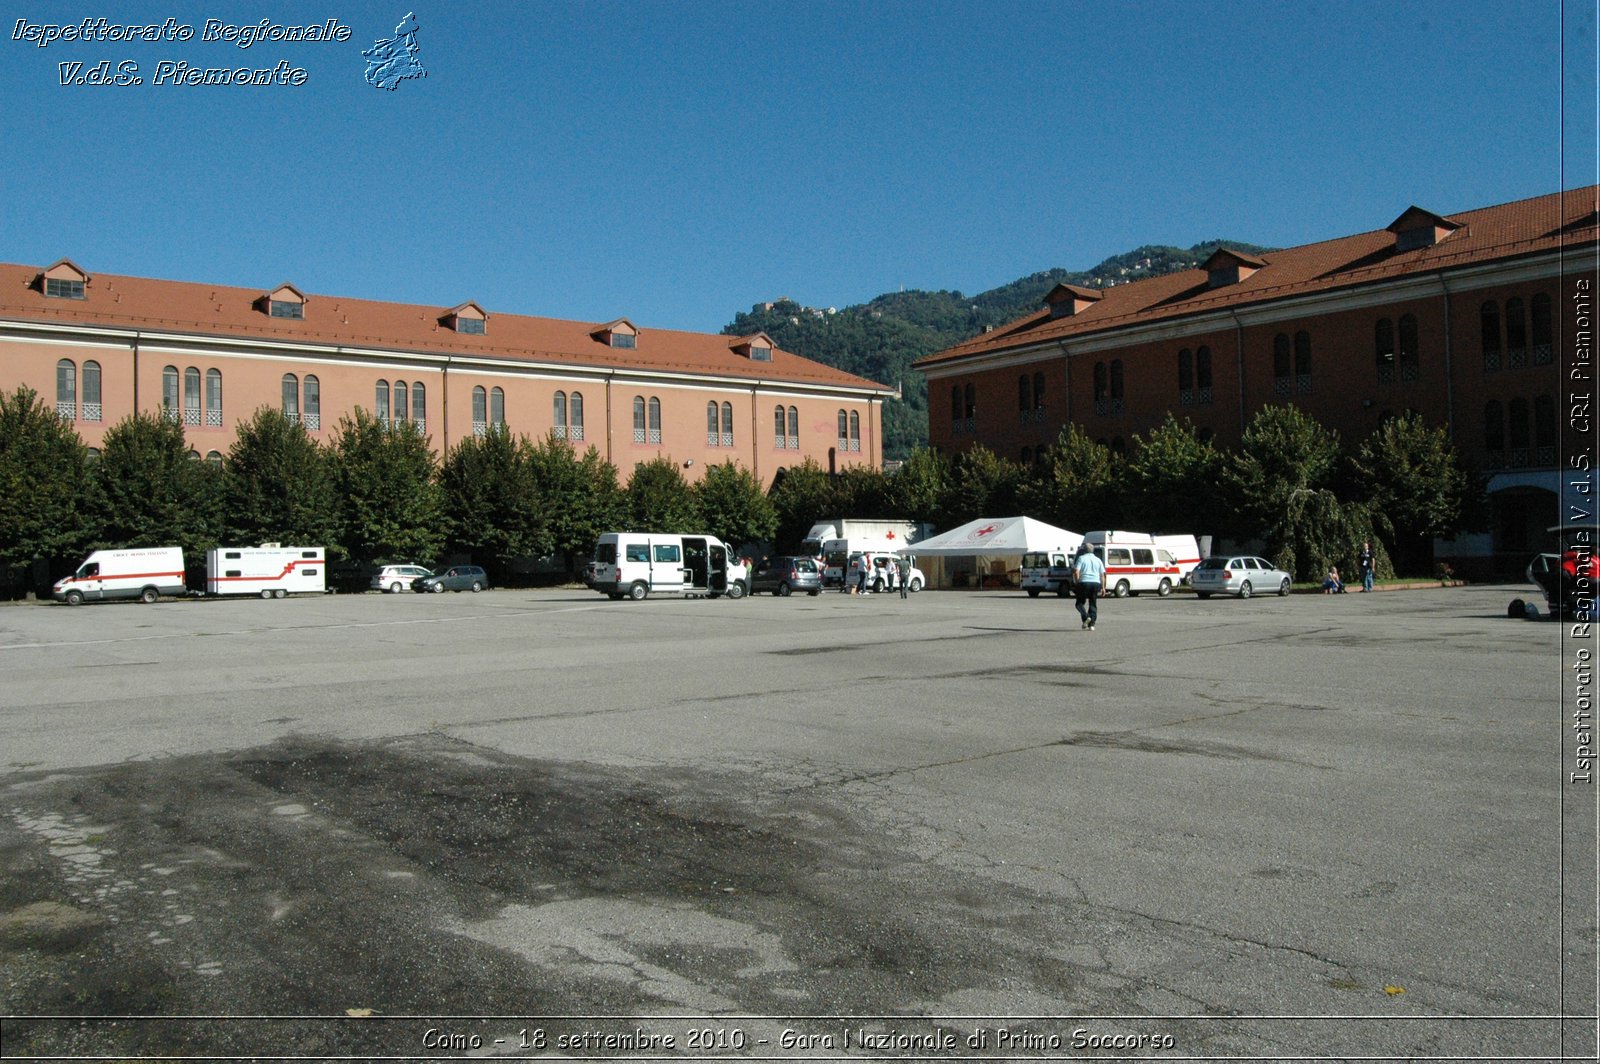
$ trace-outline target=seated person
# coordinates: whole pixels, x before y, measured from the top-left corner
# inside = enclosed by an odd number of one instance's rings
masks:
[[[1336,567],[1330,567],[1322,586],[1323,594],[1329,594],[1344,593],[1345,589]]]

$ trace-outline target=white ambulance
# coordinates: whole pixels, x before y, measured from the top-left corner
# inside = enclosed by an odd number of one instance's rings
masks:
[[[264,544],[258,547],[220,547],[207,552],[206,594],[212,596],[241,595],[258,595],[262,598],[283,598],[290,593],[326,593],[326,567],[324,547],[286,547],[275,544]]]
[[[714,536],[648,533],[617,532],[602,534],[596,544],[590,587],[612,598],[641,600],[653,594],[741,598],[748,592],[749,573],[722,541]]]
[[[1151,590],[1164,597],[1176,586],[1186,581],[1189,572],[1200,562],[1198,543],[1192,535],[1153,536],[1145,533],[1109,530],[1086,532],[1083,540],[1102,557],[1106,570],[1103,593],[1121,598]]]
[[[146,603],[155,603],[161,595],[182,596],[186,594],[184,558],[179,547],[99,550],[92,552],[73,575],[64,578],[53,585],[52,598],[73,606],[88,601],[105,601],[119,599],[138,599]]]

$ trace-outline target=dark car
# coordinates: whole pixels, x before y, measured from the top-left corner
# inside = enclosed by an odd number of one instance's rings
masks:
[[[486,572],[479,566],[459,565],[450,567],[440,573],[417,578],[412,585],[413,591],[422,592],[442,593],[447,590],[458,592],[466,590],[476,593],[490,587]]]
[[[822,570],[814,558],[803,556],[787,556],[767,559],[757,566],[751,580],[751,593],[765,591],[781,596],[787,596],[794,592],[802,591],[810,595],[819,595],[822,589]]]

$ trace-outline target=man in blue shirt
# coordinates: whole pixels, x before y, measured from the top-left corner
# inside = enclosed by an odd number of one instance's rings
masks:
[[[1076,607],[1082,619],[1082,629],[1095,630],[1097,618],[1097,602],[1104,579],[1105,571],[1104,563],[1086,544],[1081,544],[1073,566],[1076,590]]]

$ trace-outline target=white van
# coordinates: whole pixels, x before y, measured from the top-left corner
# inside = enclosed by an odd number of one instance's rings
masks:
[[[1112,530],[1085,533],[1085,540],[1101,557],[1105,564],[1104,593],[1120,598],[1151,590],[1162,596],[1169,594],[1173,587],[1183,582],[1191,570],[1199,563],[1197,544],[1193,536],[1172,536],[1156,537],[1143,533]]]
[[[282,598],[291,593],[324,593],[326,589],[326,570],[324,549],[319,547],[283,547],[272,543],[257,547],[220,547],[207,552],[206,594],[214,596],[229,595],[258,595],[262,598]]]
[[[714,536],[646,533],[607,533],[600,536],[596,546],[590,586],[613,599],[631,598],[639,601],[652,594],[741,598],[748,592],[749,573],[725,544]]]
[[[1070,572],[1074,551],[1070,549],[1056,549],[1047,551],[1032,551],[1023,555],[1020,569],[1021,575],[1020,586],[1031,597],[1037,597],[1046,591],[1061,595],[1067,594],[1070,587]]]
[[[828,539],[821,542],[823,565],[823,587],[846,587],[846,578],[850,575],[849,562],[851,557],[858,554],[881,555],[894,555],[908,547],[903,539],[879,535],[857,536]]]
[[[161,595],[182,596],[186,594],[184,561],[181,549],[177,547],[104,550],[93,551],[75,573],[56,582],[52,590],[53,599],[75,606],[83,602],[134,598],[153,604]]]

